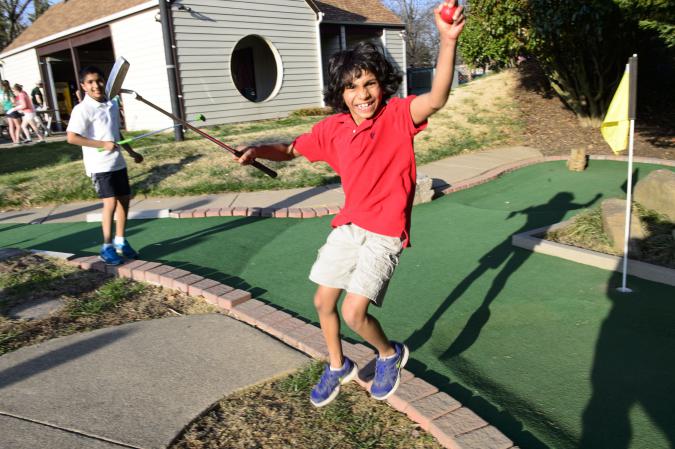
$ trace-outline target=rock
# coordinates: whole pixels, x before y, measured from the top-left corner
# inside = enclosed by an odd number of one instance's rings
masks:
[[[660,169],[651,172],[650,174],[636,184],[634,194],[634,200],[643,206],[666,216],[671,222],[675,222],[675,171]]]
[[[601,205],[603,229],[610,239],[615,250],[622,252],[624,243],[626,200],[615,198],[611,198],[603,201]],[[631,214],[630,237],[628,248],[629,256],[638,257],[640,253],[638,243],[639,241],[644,239],[646,236],[639,218],[633,209]]]
[[[434,192],[432,188],[432,179],[427,176],[422,174],[418,174],[416,182],[416,187],[414,200],[413,205],[430,202],[433,198]]]

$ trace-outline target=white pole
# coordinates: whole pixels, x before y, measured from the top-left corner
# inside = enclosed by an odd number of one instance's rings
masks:
[[[637,54],[635,54],[628,60],[627,69],[629,77],[628,113],[629,127],[629,141],[627,188],[624,248],[622,276],[622,286],[616,290],[624,293],[629,293],[633,291],[626,286],[628,266],[628,250],[630,235],[632,200],[632,173],[634,142],[634,125],[636,116],[637,84]]]
[[[628,163],[627,188],[626,211],[623,255],[622,286],[616,290],[624,293],[630,293],[633,291],[626,286],[627,277],[628,250],[630,235],[632,201],[632,176],[634,132],[634,120],[630,120],[629,144]]]
[[[60,132],[62,125],[61,118],[59,109],[57,96],[51,64],[52,61],[55,61],[51,58],[47,57],[45,60],[47,66],[48,78],[48,82],[50,87],[52,104],[53,109],[55,116],[56,124]]]

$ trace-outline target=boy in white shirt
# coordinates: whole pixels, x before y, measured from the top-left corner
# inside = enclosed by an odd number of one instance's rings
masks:
[[[86,66],[79,73],[81,87],[86,93],[84,100],[73,108],[67,130],[67,140],[70,144],[82,146],[84,164],[87,175],[91,177],[98,196],[103,202],[102,226],[103,242],[99,257],[108,265],[118,265],[124,262],[120,255],[135,259],[138,255],[129,244],[124,235],[131,193],[125,160],[121,153],[120,148],[115,142],[122,139],[119,122],[119,109],[116,103],[108,100],[105,95],[105,77],[99,68],[92,66]],[[136,163],[142,162],[144,157],[125,144],[123,147]],[[115,237],[112,240],[112,226],[113,216],[116,220]],[[104,152],[97,149],[103,148]]]

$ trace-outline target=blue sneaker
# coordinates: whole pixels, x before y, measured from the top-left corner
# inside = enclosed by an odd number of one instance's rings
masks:
[[[345,384],[355,378],[358,372],[358,368],[356,364],[345,356],[343,368],[337,371],[331,370],[329,364],[326,365],[324,372],[316,386],[312,390],[310,396],[311,403],[316,407],[321,407],[326,405],[335,399],[339,393],[341,384]]]
[[[397,355],[386,359],[377,358],[376,363],[375,374],[371,388],[371,396],[377,400],[385,400],[395,392],[399,385],[401,376],[400,375],[401,370],[408,361],[409,351],[406,345],[398,342],[391,342]]]
[[[110,246],[104,249],[101,249],[100,253],[99,258],[108,265],[119,265],[123,263],[123,259],[119,256],[113,246]]]
[[[138,258],[138,254],[131,246],[125,238],[123,244],[114,244],[115,249],[117,253],[128,259],[134,259]]]

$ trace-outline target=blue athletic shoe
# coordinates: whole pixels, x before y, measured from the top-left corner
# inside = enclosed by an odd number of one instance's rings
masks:
[[[104,249],[101,249],[100,253],[99,258],[108,265],[119,265],[123,263],[123,259],[119,256],[113,246],[110,246]]]
[[[326,365],[324,372],[316,386],[312,390],[310,396],[311,403],[316,407],[321,407],[326,405],[335,399],[339,393],[341,384],[345,384],[355,378],[358,372],[358,368],[356,364],[345,356],[343,368],[337,371],[331,370],[329,364]]]
[[[128,259],[134,259],[138,258],[138,254],[131,246],[125,238],[123,244],[114,244],[115,249],[117,253]]]
[[[371,395],[374,399],[381,400],[385,400],[395,392],[399,385],[401,376],[400,375],[401,370],[408,361],[409,351],[406,345],[398,342],[391,342],[396,352],[396,356],[385,359],[376,358],[376,363],[375,374],[371,388]]]

